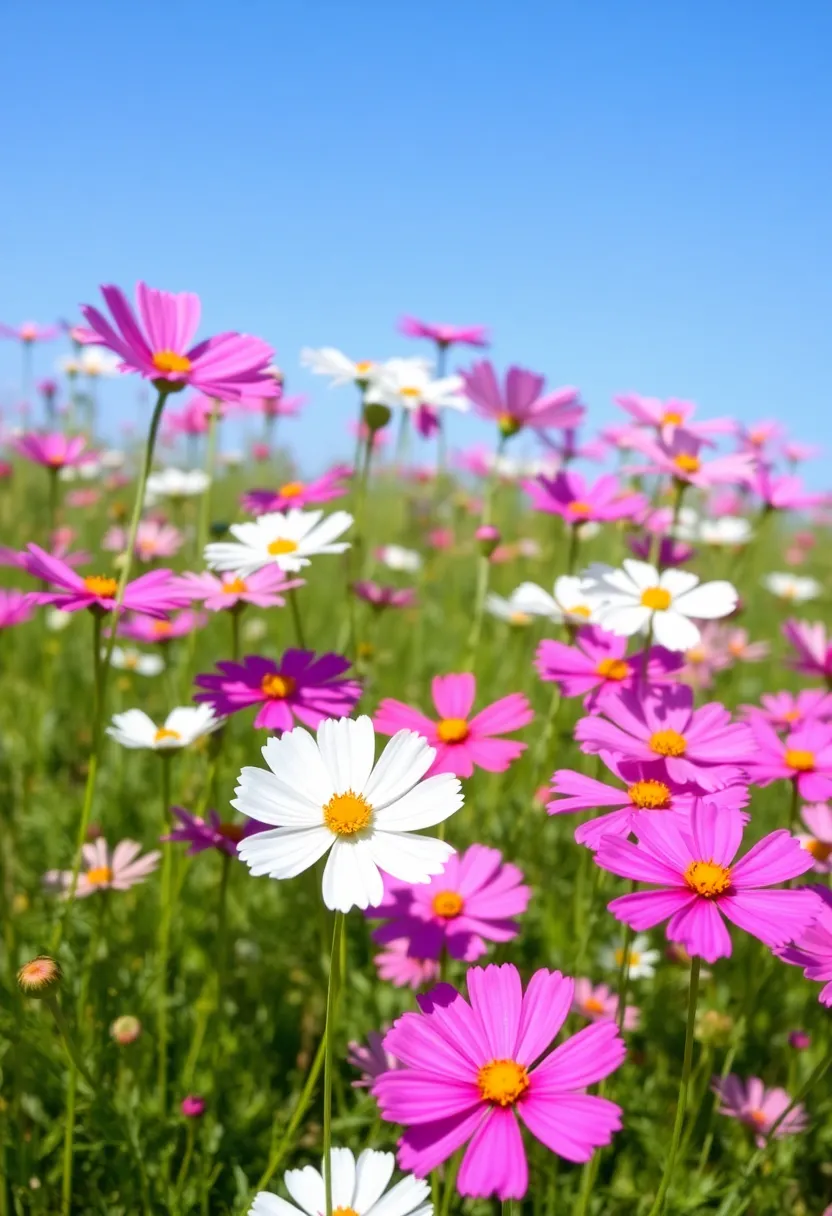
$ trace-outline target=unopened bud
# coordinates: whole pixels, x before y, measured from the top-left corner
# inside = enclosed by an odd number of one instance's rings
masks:
[[[122,1015],[114,1020],[110,1027],[110,1034],[113,1040],[121,1045],[127,1045],[136,1041],[142,1033],[142,1025],[138,1018],[131,1015]]]
[[[498,545],[501,539],[501,534],[498,528],[493,525],[482,525],[475,530],[475,538],[478,543],[482,555],[486,557],[490,557]]]
[[[380,403],[372,403],[364,406],[363,413],[363,419],[369,431],[374,433],[382,429],[388,425],[391,419],[391,410],[386,406]]]
[[[188,1118],[196,1118],[201,1116],[204,1112],[206,1104],[204,1099],[197,1095],[188,1095],[182,1101],[180,1107],[182,1115]]]
[[[59,964],[49,956],[41,955],[23,965],[18,972],[17,978],[19,987],[24,994],[34,999],[39,999],[49,996],[57,990],[62,980],[62,972]]]

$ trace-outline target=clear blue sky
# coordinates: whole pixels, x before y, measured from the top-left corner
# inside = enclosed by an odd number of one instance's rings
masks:
[[[419,351],[393,332],[398,314],[493,326],[497,362],[518,361],[581,388],[597,424],[613,418],[612,393],[623,390],[694,398],[703,413],[785,417],[804,440],[828,431],[832,312],[831,6],[821,1],[730,1],[424,0],[416,5],[377,0],[243,0],[235,6],[204,0],[91,1],[83,4],[8,5],[3,19],[4,65],[0,80],[3,186],[0,192],[0,314],[7,321],[74,316],[77,300],[95,300],[100,281],[196,290],[203,299],[204,331],[236,327],[271,339],[292,388],[312,391],[310,417],[293,432],[307,468],[348,449],[340,434],[354,407],[350,390],[333,393],[297,368],[300,346],[334,344],[359,358]],[[0,382],[7,391],[17,377],[17,352],[6,342],[0,351]],[[127,407],[134,387],[106,388],[114,410]],[[57,343],[40,354],[42,371],[59,351]]]

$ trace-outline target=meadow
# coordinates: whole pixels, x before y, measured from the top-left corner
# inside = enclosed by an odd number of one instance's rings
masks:
[[[370,365],[329,350],[303,353],[342,406],[345,460],[324,473],[296,467],[292,436],[320,425],[313,406],[292,398],[265,342],[233,335],[189,348],[199,311],[191,296],[141,295],[138,321],[112,287],[105,296],[115,324],[93,308],[64,340],[71,360],[20,427],[6,419],[0,501],[2,924],[0,1215],[49,1213],[370,1216],[485,1215],[659,1216],[659,1212],[818,1216],[832,1203],[832,1045],[828,1007],[832,1000],[832,647],[825,632],[830,594],[829,495],[806,491],[795,469],[810,453],[778,420],[750,428],[680,402],[622,397],[620,426],[594,430],[592,405],[523,371],[492,372],[484,332],[406,322],[395,346],[413,356]],[[106,380],[116,366],[147,381],[156,399],[148,428],[121,452],[107,446]],[[446,450],[447,411],[467,408],[490,422],[492,444],[460,453]],[[244,419],[251,443],[232,459],[227,431]],[[46,335],[19,329],[25,384],[32,347]]]

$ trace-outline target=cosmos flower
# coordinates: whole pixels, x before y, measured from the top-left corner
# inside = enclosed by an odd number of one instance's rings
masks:
[[[623,409],[640,425],[654,428],[664,442],[671,442],[678,429],[703,441],[712,443],[714,435],[733,433],[735,424],[729,417],[702,421],[694,421],[696,406],[692,402],[671,398],[664,401],[631,393],[614,396],[615,403]],[[626,428],[626,447],[634,447],[634,438],[639,433],[633,428]]]
[[[571,1010],[575,1013],[591,1022],[608,1021],[616,1022],[619,1006],[618,996],[605,984],[593,985],[589,978],[576,978],[574,982],[574,992]],[[623,1030],[633,1030],[639,1025],[640,1011],[636,1006],[626,1005],[624,1014]]]
[[[507,942],[519,933],[515,918],[525,912],[532,891],[524,884],[522,872],[512,864],[506,863],[498,850],[474,843],[463,854],[451,856],[441,873],[425,884],[410,884],[386,878],[384,901],[369,913],[370,917],[386,922],[373,932],[373,939],[382,944],[406,941],[408,956],[420,959],[440,959],[444,950],[453,958],[474,962],[487,951],[487,942]]]
[[[616,475],[605,475],[589,485],[579,473],[570,470],[558,473],[554,478],[540,477],[534,482],[524,482],[524,488],[531,498],[533,507],[542,512],[560,515],[570,526],[578,526],[589,521],[606,522],[633,517],[644,510],[648,500],[641,494],[624,492]]]
[[[824,801],[832,796],[832,724],[810,720],[799,726],[784,739],[780,738],[771,725],[757,714],[749,722],[753,742],[745,765],[749,778],[753,783],[765,786],[779,779],[788,779],[794,783],[801,798],[810,802]]]
[[[146,677],[150,677],[160,674],[164,669],[164,661],[159,655],[151,654],[144,654],[134,649],[124,649],[114,645],[110,658],[111,666],[115,669],[138,674]],[[102,649],[102,658],[106,658],[106,649]]]
[[[543,616],[555,623],[565,622],[575,625],[584,625],[597,622],[602,599],[584,578],[570,575],[562,575],[555,580],[552,595],[537,584],[530,582],[523,582],[512,595],[512,601],[519,610],[533,616]]]
[[[184,534],[172,524],[159,522],[155,520],[143,520],[139,523],[136,538],[134,552],[139,561],[147,562],[176,555],[184,542]],[[101,542],[101,547],[106,550],[123,552],[128,542],[128,533],[126,529],[117,526],[109,529]]]
[[[430,769],[431,773],[453,773],[460,777],[470,777],[476,767],[492,772],[504,772],[526,749],[525,743],[493,737],[520,729],[532,721],[534,715],[527,698],[521,694],[511,694],[470,716],[476,693],[476,677],[467,673],[433,677],[431,695],[440,718],[436,721],[396,699],[386,698],[380,704],[374,719],[375,729],[381,734],[392,735],[403,729],[417,731],[436,749],[436,757]]]
[[[317,654],[309,650],[288,649],[279,661],[251,655],[238,662],[221,661],[217,663],[218,673],[198,674],[194,681],[198,688],[206,690],[195,694],[194,701],[210,704],[218,716],[226,716],[254,705],[260,706],[254,721],[254,728],[284,731],[291,730],[296,720],[315,730],[325,718],[337,718],[349,715],[361,695],[361,686],[357,681],[341,678],[350,668],[350,660],[334,653]]]
[[[832,687],[832,637],[828,636],[825,624],[821,622],[808,622],[790,619],[782,627],[783,636],[797,654],[791,661],[791,665],[798,671],[824,680]]]
[[[521,603],[519,593],[521,589],[517,588],[508,599],[490,591],[486,597],[484,606],[486,612],[514,627],[521,628],[527,627],[533,623],[534,615],[526,610],[525,603]]]
[[[661,951],[649,948],[649,937],[640,933],[633,938],[629,949],[628,966],[629,981],[652,978],[655,973],[655,965],[662,959]],[[622,947],[606,947],[601,954],[601,962],[603,966],[617,974],[624,960]]]
[[[723,1077],[715,1077],[711,1087],[721,1101],[716,1113],[737,1119],[754,1130],[757,1147],[764,1147],[774,1125],[792,1103],[790,1095],[782,1088],[767,1089],[759,1078],[753,1076],[744,1081],[734,1073]],[[780,1122],[775,1133],[775,1138],[803,1132],[808,1124],[805,1109],[799,1102]]]
[[[237,845],[244,836],[263,830],[265,825],[249,820],[245,823],[223,822],[215,809],[209,809],[207,820],[189,813],[185,808],[175,805],[170,807],[170,811],[179,823],[170,833],[161,837],[162,842],[188,843],[187,855],[193,855],[213,849],[233,857],[237,857]]]
[[[31,432],[12,439],[12,444],[17,452],[26,459],[52,470],[57,470],[80,463],[86,444],[85,436],[68,436],[61,432],[54,432],[43,434]]]
[[[747,629],[716,625],[712,625],[705,628],[713,628],[724,643],[725,649],[732,659],[743,662],[758,662],[768,657],[770,653],[770,645],[767,641],[750,642]]]
[[[294,508],[285,513],[272,513],[261,516],[253,522],[231,525],[230,532],[236,541],[209,543],[205,549],[206,564],[217,571],[231,571],[244,579],[266,566],[275,565],[287,572],[294,573],[309,565],[311,557],[322,554],[339,554],[350,548],[349,542],[336,541],[352,524],[353,518],[348,512],[336,511],[325,517],[322,510],[306,512]]]
[[[226,400],[236,400],[268,381],[266,371],[273,358],[273,349],[259,339],[237,333],[222,333],[191,346],[200,318],[201,307],[199,297],[191,293],[172,293],[150,288],[140,281],[136,287],[137,318],[123,292],[115,286],[102,286],[101,291],[115,323],[115,327],[94,307],[83,305],[81,311],[94,333],[94,342],[115,352],[122,359],[121,370],[135,371],[167,392],[177,391],[188,385],[209,396]]]
[[[355,721],[326,719],[318,728],[317,739],[300,727],[268,741],[261,751],[270,771],[249,767],[243,768],[232,805],[245,815],[278,826],[242,841],[237,850],[253,874],[282,879],[297,876],[329,852],[323,878],[323,899],[327,907],[344,912],[381,903],[384,892],[380,870],[407,882],[425,882],[440,870],[454,850],[442,840],[412,833],[444,821],[462,806],[460,781],[446,773],[425,778],[436,754],[416,733],[402,731],[393,737],[375,763],[375,734],[371,720],[364,715]]]
[[[143,613],[134,613],[124,618],[118,625],[118,635],[139,642],[167,645],[175,639],[187,636],[196,629],[200,628],[206,624],[207,618],[204,614],[187,609],[170,616],[160,614],[159,619],[155,619]],[[177,604],[182,600],[179,591],[171,585],[170,592],[171,596],[176,596]]]
[[[756,458],[752,453],[738,452],[706,460],[702,458],[703,440],[678,427],[669,441],[656,441],[644,435],[638,441],[638,452],[648,458],[649,464],[634,466],[628,471],[639,474],[659,472],[671,476],[676,482],[694,486],[703,490],[720,484],[743,485],[753,473]]]
[[[713,519],[703,519],[699,521],[694,536],[686,537],[713,547],[738,547],[746,544],[752,539],[753,531],[751,523],[743,517],[726,515]],[[684,530],[679,530],[678,535],[685,536]]]
[[[462,374],[463,390],[479,415],[496,422],[502,435],[508,438],[526,427],[539,431],[554,428],[572,428],[579,425],[585,412],[579,401],[579,390],[572,387],[565,387],[544,395],[544,377],[515,366],[510,367],[506,374],[504,388],[500,386],[493,365],[488,361],[481,361]]]
[[[307,483],[297,480],[288,481],[275,490],[255,489],[247,491],[242,495],[241,502],[243,509],[254,516],[287,511],[291,508],[305,508],[309,506],[333,500],[346,494],[347,488],[343,481],[342,470],[339,468],[325,473],[322,477]]]
[[[804,978],[813,982],[823,982],[824,986],[818,996],[823,1005],[832,1007],[832,892],[828,887],[817,885],[809,888],[817,898],[818,916],[814,923],[804,930],[795,934],[793,942],[786,947],[775,950],[775,954],[785,962],[804,968]]]
[[[16,339],[27,345],[37,342],[54,340],[60,333],[60,327],[56,325],[40,325],[34,322],[28,321],[16,327],[0,323],[0,337]]]
[[[385,1031],[368,1031],[365,1043],[360,1043],[354,1039],[347,1044],[347,1059],[350,1065],[361,1072],[361,1079],[352,1082],[352,1087],[358,1089],[369,1088],[376,1077],[393,1068],[403,1067],[392,1055],[385,1051],[383,1044]]]
[[[424,1177],[468,1142],[457,1178],[457,1189],[462,1196],[522,1199],[528,1187],[527,1162],[518,1120],[551,1151],[572,1162],[587,1162],[596,1148],[609,1143],[621,1124],[621,1109],[607,1099],[585,1093],[587,1087],[612,1073],[623,1061],[625,1049],[614,1022],[603,1021],[586,1028],[544,1056],[572,1007],[574,983],[557,971],[537,970],[523,995],[518,969],[509,964],[467,970],[469,1001],[446,983],[417,998],[421,1012],[403,1014],[384,1038],[384,1047],[408,1067],[383,1073],[372,1086],[384,1119],[406,1127],[398,1148],[400,1165]]]
[[[366,385],[372,376],[377,373],[378,364],[370,360],[353,361],[336,348],[328,347],[316,349],[306,347],[301,350],[300,357],[301,365],[308,368],[314,374],[330,377],[332,388],[347,383]]]
[[[422,565],[422,557],[417,551],[405,548],[399,545],[392,544],[376,548],[375,557],[389,569],[400,572],[415,573],[419,571]]]
[[[800,814],[801,820],[808,830],[808,834],[798,832],[797,837],[803,848],[813,857],[814,871],[822,873],[832,873],[832,808],[822,802],[814,805],[803,806]]]
[[[106,841],[100,836],[96,841],[82,845],[82,868],[79,874],[75,894],[77,898],[83,898],[103,890],[127,890],[143,880],[157,868],[161,855],[157,850],[140,856],[142,846],[133,840],[123,840],[111,851]],[[49,888],[62,890],[66,899],[72,886],[73,870],[63,871],[51,870],[44,877],[44,883]]]
[[[396,359],[390,360],[378,368],[365,393],[365,403],[370,404],[381,404],[391,408],[401,408],[411,413],[426,408],[434,412],[449,408],[465,413],[468,409],[468,401],[461,395],[462,379],[458,374],[433,380],[431,366],[419,359]]]
[[[27,593],[14,589],[1,588],[0,593],[0,630],[23,623],[31,618],[40,601],[38,593]]]
[[[448,324],[430,323],[406,315],[400,318],[398,325],[399,332],[408,337],[417,338],[426,338],[434,341],[439,347],[449,347],[453,345],[463,345],[477,347],[485,347],[489,345],[490,335],[488,327],[480,325],[470,326],[456,326]]]
[[[541,641],[535,654],[535,666],[541,680],[558,684],[564,697],[586,696],[585,708],[591,712],[608,695],[617,695],[622,689],[633,690],[639,682],[650,686],[668,681],[683,666],[681,657],[660,647],[651,647],[646,672],[643,667],[644,657],[640,652],[627,657],[627,639],[618,637],[594,626],[589,625],[578,629],[572,645],[549,639]]]
[[[344,1216],[432,1216],[433,1204],[429,1202],[430,1185],[409,1175],[387,1190],[395,1165],[394,1154],[365,1149],[356,1160],[350,1149],[332,1147],[330,1159],[333,1215]],[[324,1162],[319,1172],[312,1165],[284,1173],[284,1184],[297,1207],[269,1192],[258,1192],[247,1216],[320,1216],[326,1209]]]
[[[776,476],[771,467],[765,463],[758,463],[753,473],[747,480],[747,486],[767,510],[799,511],[823,504],[826,496],[822,493],[810,493],[806,491],[801,478],[791,475]]]
[[[127,749],[144,749],[165,752],[184,748],[217,729],[223,723],[214,716],[211,707],[204,705],[174,708],[167,716],[163,724],[159,727],[143,710],[133,709],[113,715],[111,724],[105,732]]]
[[[60,588],[58,592],[38,592],[39,602],[55,604],[67,613],[87,608],[105,614],[111,613],[115,608],[118,580],[108,575],[93,575],[82,578],[66,562],[48,554],[38,546],[29,543],[26,568],[30,574]],[[180,602],[170,593],[170,570],[160,569],[148,573],[126,584],[121,604],[121,610],[131,610],[155,617],[161,617]]]
[[[120,366],[118,357],[110,354],[105,350],[95,346],[86,345],[80,351],[78,357],[78,371],[90,378],[95,379],[116,376],[119,372]]]
[[[385,949],[372,957],[380,979],[398,988],[408,987],[415,991],[438,980],[440,973],[439,963],[435,960],[418,958],[409,954],[409,943],[407,939],[389,942]]]
[[[832,692],[816,689],[805,689],[796,694],[786,691],[761,695],[759,706],[745,705],[739,707],[739,711],[748,722],[758,718],[768,722],[778,730],[791,730],[810,721],[827,721],[832,719]]]
[[[696,551],[691,545],[663,535],[659,541],[658,557],[657,557],[659,568],[678,567],[691,560],[695,555]],[[626,537],[626,543],[633,556],[643,561],[651,559],[655,553],[653,537],[648,531],[637,534],[631,534]]]
[[[822,591],[822,585],[815,579],[810,577],[793,575],[788,573],[773,572],[764,576],[761,581],[764,587],[780,599],[792,603],[803,603],[818,597]]]
[[[170,466],[150,474],[147,481],[147,499],[167,498],[177,500],[198,496],[204,493],[210,484],[210,477],[201,469],[180,470]]]
[[[352,584],[352,589],[355,595],[371,605],[374,609],[379,611],[388,607],[401,608],[412,607],[416,601],[416,592],[411,588],[398,588],[390,586],[386,586],[370,580],[359,580]]]
[[[254,572],[243,579],[231,572],[218,576],[206,571],[202,573],[186,573],[171,580],[172,590],[191,601],[201,601],[208,611],[237,610],[248,604],[261,608],[285,607],[284,593],[304,585],[304,579],[289,580],[279,567],[271,565]]]
[[[812,859],[786,830],[766,834],[739,862],[734,860],[743,835],[742,817],[704,799],[692,808],[688,830],[683,830],[672,816],[645,816],[637,826],[638,844],[607,834],[594,858],[599,866],[621,877],[651,884],[655,887],[613,899],[607,909],[618,919],[639,932],[650,929],[669,919],[666,931],[669,942],[680,942],[689,953],[711,963],[732,953],[731,941],[723,917],[771,947],[784,945],[803,932],[818,915],[817,898],[808,890],[766,889],[796,877],[812,867]]]

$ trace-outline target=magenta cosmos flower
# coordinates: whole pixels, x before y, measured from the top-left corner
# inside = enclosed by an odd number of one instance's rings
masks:
[[[170,616],[164,613],[158,614],[158,619],[145,614],[145,610],[132,614],[119,623],[118,634],[137,642],[167,644],[178,638],[187,636],[196,629],[203,627],[207,621],[207,617],[203,614],[187,609]],[[181,597],[177,589],[171,585],[169,591],[177,604],[181,602]]]
[[[577,631],[573,646],[546,638],[539,644],[534,663],[542,681],[558,683],[565,698],[586,696],[585,706],[590,712],[608,696],[616,696],[622,689],[633,690],[644,681],[648,687],[667,682],[682,666],[682,656],[659,647],[651,647],[646,671],[643,675],[643,653],[626,656],[628,639],[611,634],[595,626],[584,626]]]
[[[537,970],[523,994],[519,972],[512,964],[467,970],[468,1001],[450,985],[442,984],[418,999],[421,1013],[405,1013],[385,1036],[384,1047],[407,1067],[381,1075],[372,1087],[385,1119],[406,1126],[399,1144],[399,1165],[422,1178],[467,1143],[457,1180],[459,1194],[485,1198],[496,1194],[502,1200],[524,1198],[528,1184],[528,1169],[518,1120],[551,1151],[572,1162],[588,1161],[597,1147],[609,1144],[621,1125],[621,1109],[609,1100],[585,1093],[586,1088],[612,1073],[622,1063],[626,1049],[614,1023],[605,1021],[590,1025],[545,1055],[566,1020],[574,996],[574,982],[557,971]]]
[[[536,510],[559,515],[570,525],[577,526],[589,521],[604,522],[631,518],[644,511],[648,501],[642,494],[623,492],[617,475],[604,475],[590,485],[577,471],[559,472],[553,479],[541,475],[534,481],[525,481],[522,486],[529,495]]]
[[[326,473],[318,479],[308,482],[297,480],[289,481],[274,490],[258,489],[247,491],[241,496],[241,504],[244,510],[255,516],[276,512],[284,512],[292,508],[303,508],[336,499],[346,494],[347,488],[343,481],[342,469],[338,468]]]
[[[407,940],[409,955],[422,959],[440,959],[444,949],[453,958],[474,962],[487,951],[487,941],[506,942],[517,936],[518,928],[514,918],[525,912],[531,892],[523,882],[523,874],[517,867],[504,861],[498,850],[475,844],[462,853],[452,856],[441,873],[424,884],[409,884],[386,876],[384,902],[367,912],[369,919],[380,919],[386,922],[374,931],[373,939],[382,944]]]
[[[808,801],[824,801],[832,796],[832,725],[811,720],[790,733],[785,739],[781,739],[770,724],[756,715],[749,724],[752,734],[751,754],[745,765],[749,779],[753,783],[765,786],[779,779],[788,779],[794,782],[800,797]]]
[[[593,985],[589,978],[576,978],[574,982],[574,993],[571,1011],[592,1022],[607,1021],[616,1021],[619,1007],[619,997],[605,984]],[[640,1020],[640,1011],[636,1006],[626,1005],[622,1029],[631,1030],[637,1028]]]
[[[172,524],[151,520],[144,520],[139,523],[136,537],[134,554],[142,562],[149,562],[156,559],[174,556],[180,549],[184,541],[184,534]],[[128,533],[126,529],[116,526],[108,530],[101,543],[103,549],[120,552],[125,549],[128,541]]]
[[[224,661],[217,663],[219,674],[200,674],[195,677],[195,684],[206,691],[195,694],[194,701],[211,704],[218,716],[226,716],[255,704],[261,706],[253,724],[257,728],[287,731],[295,725],[295,719],[313,730],[326,718],[338,718],[348,716],[361,695],[361,686],[357,681],[340,678],[350,669],[350,661],[332,652],[316,655],[313,651],[288,649],[279,662],[253,655],[245,657],[240,663]]]
[[[798,671],[825,680],[832,689],[832,639],[827,634],[826,625],[822,622],[808,622],[790,619],[782,627],[783,636],[796,652],[796,658],[791,661],[791,665]]]
[[[285,606],[284,592],[304,585],[304,579],[287,579],[284,572],[272,564],[242,579],[231,571],[218,576],[210,572],[197,573],[186,573],[171,580],[176,593],[189,600],[202,601],[208,611],[239,610],[247,604],[262,608]]]
[[[347,1061],[362,1073],[361,1079],[351,1082],[353,1088],[369,1088],[377,1077],[390,1070],[403,1067],[384,1047],[383,1042],[386,1031],[369,1031],[364,1044],[352,1039],[347,1045]]]
[[[143,880],[157,868],[161,855],[157,850],[140,856],[141,844],[131,840],[123,840],[111,851],[106,841],[100,837],[93,842],[82,845],[82,868],[79,875],[75,894],[79,899],[103,890],[127,890]],[[44,879],[46,887],[61,889],[66,897],[71,889],[73,871],[53,871],[46,872]]]
[[[47,341],[52,340],[60,334],[60,327],[56,325],[40,325],[31,321],[27,321],[16,327],[0,323],[0,336],[5,338],[16,339],[27,345],[40,341]]]
[[[672,398],[664,401],[631,393],[616,395],[614,401],[640,425],[653,427],[665,442],[669,442],[679,428],[705,442],[713,444],[712,435],[733,433],[735,425],[732,419],[724,418],[702,421],[694,421],[696,406],[693,402]],[[633,428],[626,432],[629,440],[636,432]],[[633,446],[628,442],[624,446]]]
[[[93,306],[83,306],[82,311],[95,334],[95,343],[106,347],[121,356],[123,371],[134,371],[154,382],[160,391],[171,392],[190,386],[209,396],[227,400],[236,400],[268,382],[267,369],[273,357],[273,350],[263,340],[232,332],[222,333],[191,346],[200,319],[201,307],[199,297],[192,293],[171,293],[150,288],[140,281],[136,289],[138,319],[123,292],[114,285],[102,286],[101,290],[116,328]]]
[[[391,736],[403,729],[413,730],[424,736],[437,753],[429,774],[452,773],[460,777],[470,777],[476,766],[490,772],[504,772],[528,746],[521,742],[498,739],[493,736],[520,729],[532,721],[534,713],[526,697],[521,694],[512,694],[488,706],[473,717],[469,717],[476,693],[476,681],[473,675],[465,673],[433,677],[432,696],[440,719],[435,721],[402,702],[387,698],[381,701],[373,721],[378,733]]]
[[[65,611],[70,612],[88,608],[106,615],[115,609],[118,580],[108,575],[79,576],[66,562],[48,554],[37,545],[29,543],[27,569],[30,574],[63,589],[57,592],[38,592],[39,602],[53,604]],[[163,617],[166,612],[180,602],[170,591],[170,570],[160,569],[146,574],[126,584],[120,610],[131,610],[155,617]]]
[[[23,623],[31,618],[40,601],[38,593],[27,593],[14,589],[0,589],[0,630]]]
[[[387,585],[383,585],[370,580],[359,580],[352,584],[352,589],[356,596],[368,603],[376,610],[380,610],[390,607],[400,608],[411,607],[416,601],[416,592],[411,588],[399,588]]]
[[[667,939],[682,944],[689,954],[710,963],[731,955],[732,945],[723,917],[771,947],[782,946],[804,931],[819,913],[816,897],[808,890],[764,889],[806,873],[813,861],[792,835],[781,829],[762,838],[741,860],[734,862],[744,828],[741,816],[706,800],[698,800],[691,811],[689,830],[684,830],[670,817],[644,817],[637,826],[638,844],[607,835],[594,857],[599,866],[623,878],[655,884],[657,889],[637,892],[611,900],[607,910],[639,933],[668,920]]]
[[[769,465],[760,463],[746,481],[747,486],[760,500],[766,510],[793,510],[798,511],[820,505],[826,501],[826,495],[822,493],[810,493],[805,490],[802,480],[794,475],[776,476]]]
[[[550,428],[565,428],[579,426],[585,411],[579,400],[579,390],[572,387],[565,387],[543,395],[544,377],[516,366],[511,366],[506,374],[504,389],[500,386],[493,365],[488,361],[480,361],[469,372],[462,372],[463,391],[480,415],[496,421],[502,434],[508,437],[527,427],[540,431]]]
[[[744,705],[740,707],[740,711],[746,719],[752,721],[757,718],[768,722],[777,729],[791,730],[810,721],[827,721],[832,718],[832,693],[819,689],[805,689],[796,694],[785,691],[769,694],[763,694],[760,699],[760,706]]]
[[[687,827],[692,807],[700,795],[686,787],[651,776],[652,767],[634,762],[618,762],[608,753],[603,758],[613,775],[623,784],[623,788],[610,785],[572,770],[557,770],[552,775],[550,792],[560,796],[546,803],[548,814],[576,813],[611,808],[608,812],[579,825],[575,832],[576,842],[596,851],[606,835],[626,836],[637,829],[645,817],[671,815],[681,827]],[[709,800],[721,808],[738,812],[749,802],[748,787],[742,783],[727,786],[708,795]]]
[[[71,437],[59,432],[43,434],[32,432],[11,440],[16,451],[26,459],[55,471],[65,467],[72,466],[82,463],[82,454],[86,445],[86,439],[82,436]]]
[[[790,1095],[782,1088],[767,1089],[761,1079],[754,1077],[743,1080],[734,1073],[723,1078],[715,1077],[711,1087],[721,1101],[716,1113],[737,1119],[754,1130],[757,1147],[764,1146],[773,1127],[792,1103]],[[775,1138],[803,1132],[807,1125],[805,1109],[801,1104],[797,1104],[776,1127]]]
[[[753,473],[755,458],[751,453],[739,452],[707,460],[702,459],[701,451],[704,441],[679,428],[667,442],[654,440],[647,436],[640,438],[637,444],[638,451],[648,457],[650,464],[635,467],[630,471],[640,473],[652,473],[657,471],[671,476],[677,481],[704,489],[721,484],[743,484]]]
[[[488,327],[480,325],[470,326],[458,326],[447,324],[426,322],[405,314],[399,321],[398,326],[399,332],[408,337],[417,338],[426,338],[432,340],[442,347],[449,347],[453,345],[465,345],[475,347],[487,347],[490,341],[490,333]]]
[[[730,712],[719,703],[710,703],[694,710],[692,690],[685,686],[658,688],[652,695],[643,698],[625,690],[618,697],[605,700],[600,715],[583,718],[577,722],[574,736],[583,751],[593,755],[608,752],[623,760],[634,760],[652,766],[652,775],[675,784],[690,784],[704,791],[713,791],[738,781],[743,771],[736,764],[738,758],[744,766],[751,747],[751,734],[746,724],[732,724]]]
[[[818,885],[810,888],[818,899],[818,919],[802,932],[795,935],[793,943],[775,952],[783,961],[804,968],[804,978],[814,982],[823,982],[824,986],[819,995],[820,1002],[826,1006],[832,1007],[832,891],[827,887]]]
[[[817,804],[804,806],[799,814],[809,834],[799,833],[797,837],[803,848],[812,855],[814,871],[822,873],[832,873],[832,808],[822,802]]]
[[[435,983],[439,979],[440,971],[439,963],[433,959],[420,959],[409,955],[409,942],[405,939],[388,943],[385,950],[374,956],[373,960],[376,966],[379,978],[398,988],[408,987],[415,991],[424,986]]]
[[[213,848],[232,857],[237,857],[237,844],[245,837],[267,829],[267,825],[261,823],[253,819],[248,819],[243,823],[223,822],[215,809],[209,809],[207,820],[189,813],[184,807],[173,805],[170,810],[180,824],[168,834],[160,837],[163,842],[188,843],[187,855],[195,855]]]

